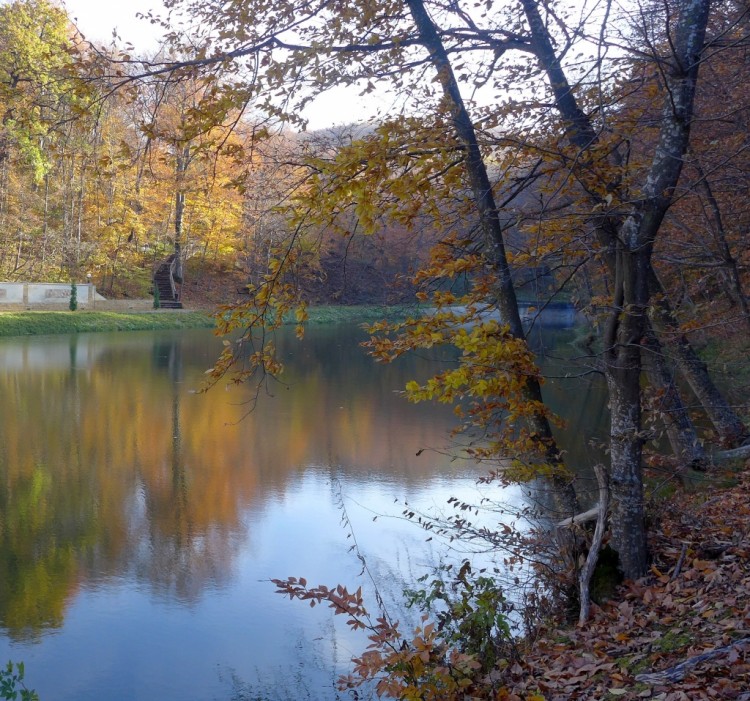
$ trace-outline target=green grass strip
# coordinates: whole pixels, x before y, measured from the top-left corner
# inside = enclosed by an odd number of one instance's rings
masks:
[[[93,332],[214,328],[214,321],[210,314],[205,312],[177,311],[105,312],[79,310],[74,312],[66,311],[12,311],[0,312],[0,337],[63,334]],[[415,306],[386,306],[372,305],[350,306],[331,306],[310,307],[308,324],[366,323],[383,319],[400,320],[415,312]],[[286,323],[295,323],[291,319]]]
[[[214,327],[214,320],[208,315],[201,312],[169,312],[165,311],[124,313],[126,312],[68,311],[25,311],[21,312],[0,312],[0,337],[13,336],[62,334],[93,332],[175,329],[210,328]]]
[[[373,305],[340,306],[329,305],[325,306],[313,306],[308,309],[309,317],[307,323],[312,324],[359,323],[373,322],[385,319],[392,321],[399,321],[417,313],[418,307],[414,305],[399,305],[393,306]],[[287,319],[285,323],[295,323],[293,319]]]

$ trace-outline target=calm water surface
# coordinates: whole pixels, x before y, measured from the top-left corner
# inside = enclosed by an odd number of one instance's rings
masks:
[[[221,347],[209,332],[123,333],[2,340],[0,347],[0,660],[24,660],[28,682],[45,701],[198,701],[258,698],[333,699],[335,676],[364,644],[325,611],[275,596],[270,577],[304,576],[312,583],[366,585],[341,520],[343,502],[361,550],[385,594],[398,595],[403,581],[422,573],[441,556],[420,531],[396,518],[374,518],[376,514],[399,515],[403,505],[443,508],[449,495],[476,498],[476,468],[443,454],[454,417],[442,407],[410,405],[396,395],[408,379],[424,377],[434,366],[418,358],[388,366],[375,365],[355,347],[356,330],[346,327],[313,327],[302,345],[284,335],[278,341],[288,369],[284,381],[259,394],[255,412],[247,413],[255,394],[246,387],[195,394]],[[545,388],[551,404],[570,418],[572,433],[594,438],[603,431],[603,393],[593,385],[554,381]],[[521,500],[523,495],[513,489],[503,498]],[[590,458],[572,453],[572,460],[583,465]]]

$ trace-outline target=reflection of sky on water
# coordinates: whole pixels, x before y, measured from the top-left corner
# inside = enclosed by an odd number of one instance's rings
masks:
[[[358,545],[388,600],[398,598],[405,579],[418,576],[443,557],[439,540],[400,517],[406,501],[414,511],[444,508],[450,495],[476,502],[475,467],[441,454],[454,418],[444,407],[408,405],[395,394],[407,380],[430,371],[418,360],[377,367],[357,350],[351,329],[315,329],[301,346],[281,337],[278,347],[289,356],[288,389],[280,385],[242,422],[248,389],[192,394],[217,353],[218,341],[208,333],[126,334],[0,341],[0,356],[15,359],[0,372],[0,513],[7,521],[0,533],[0,624],[11,636],[0,638],[0,659],[25,660],[29,681],[46,701],[77,699],[186,701],[230,697],[233,679],[288,685],[287,698],[306,685],[312,698],[326,700],[334,675],[364,643],[325,610],[276,596],[268,579],[303,575],[310,583],[370,588],[342,524],[342,500]],[[502,498],[518,501],[519,490]],[[289,675],[290,663],[301,677]]]
[[[0,655],[25,660],[30,678],[44,699],[203,699],[216,697],[219,669],[230,669],[243,680],[282,675],[288,663],[310,665],[316,655],[342,669],[351,655],[363,649],[364,636],[351,633],[340,619],[333,623],[327,610],[287,600],[273,593],[272,577],[305,576],[310,583],[341,584],[371,592],[371,583],[360,575],[361,565],[350,550],[337,502],[339,490],[322,471],[313,469],[283,495],[271,495],[261,508],[253,509],[242,516],[247,537],[238,549],[230,581],[217,588],[204,590],[200,599],[187,605],[176,599],[167,599],[138,578],[114,578],[104,585],[85,586],[72,597],[63,630],[45,634],[40,645],[0,645]],[[374,574],[379,579],[386,601],[398,596],[409,574],[419,574],[438,560],[425,545],[426,533],[396,517],[401,513],[394,499],[402,496],[395,484],[382,482],[365,487],[359,480],[339,486],[360,548]],[[435,489],[418,490],[408,496],[410,507],[444,502],[455,490],[445,481]],[[327,684],[332,671],[313,668],[307,684]],[[466,479],[459,493],[473,494],[473,480]],[[382,515],[373,524],[373,513]]]

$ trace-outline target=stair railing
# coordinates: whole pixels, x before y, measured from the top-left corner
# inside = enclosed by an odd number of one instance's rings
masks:
[[[177,260],[177,256],[173,254],[169,267],[169,278],[172,295],[173,300],[179,300],[176,286],[174,278],[174,273],[176,268]]]

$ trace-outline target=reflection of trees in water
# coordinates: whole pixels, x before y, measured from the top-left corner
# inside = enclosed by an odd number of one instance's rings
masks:
[[[44,628],[58,627],[62,624],[67,597],[75,584],[77,571],[76,552],[85,547],[94,533],[94,520],[92,512],[85,500],[72,497],[68,505],[77,513],[76,518],[60,518],[60,529],[53,527],[58,517],[68,516],[67,508],[63,514],[46,500],[52,489],[50,471],[40,464],[14,481],[12,489],[0,488],[0,623],[14,639],[34,638]]]
[[[44,629],[61,626],[67,600],[81,582],[94,585],[129,572],[150,582],[156,591],[185,600],[195,601],[206,586],[220,586],[228,577],[239,531],[237,507],[221,510],[209,496],[216,481],[199,483],[199,493],[191,493],[191,479],[183,450],[182,407],[183,396],[181,346],[177,341],[157,348],[153,355],[155,372],[142,362],[108,364],[83,372],[76,365],[77,352],[72,338],[69,352],[70,368],[0,377],[6,402],[0,408],[0,554],[0,624],[16,639],[32,638]],[[211,504],[211,515],[202,505],[203,500]],[[159,367],[159,358],[166,358],[166,366]],[[227,476],[219,469],[218,480]]]
[[[169,480],[165,480],[161,489],[151,489],[144,485],[144,527],[141,537],[148,542],[148,548],[137,547],[134,569],[136,576],[149,582],[159,595],[188,602],[196,602],[208,584],[214,587],[225,585],[230,577],[232,560],[236,550],[235,541],[238,529],[217,524],[202,528],[194,523],[193,499],[200,498],[200,494],[191,494],[189,472],[183,447],[183,435],[181,403],[184,388],[183,345],[178,342],[154,344],[154,357],[156,366],[165,371],[171,383],[169,410],[171,421],[171,443],[169,455]]]
[[[423,377],[435,368],[414,357],[390,366],[375,365],[356,345],[357,330],[312,327],[301,345],[281,334],[278,345],[286,356],[288,388],[277,386],[274,398],[264,397],[256,412],[237,425],[248,389],[225,392],[220,387],[199,396],[191,393],[218,352],[218,341],[207,333],[117,335],[116,339],[89,337],[66,340],[63,364],[58,353],[49,369],[39,364],[45,341],[22,341],[35,363],[24,372],[21,354],[8,342],[1,349],[19,360],[19,369],[0,376],[0,496],[0,624],[18,638],[62,623],[66,603],[80,585],[98,586],[113,578],[137,577],[161,596],[196,602],[207,587],[221,587],[230,579],[234,558],[247,535],[242,515],[285,492],[311,465],[367,480],[372,473],[400,482],[407,490],[455,470],[449,458],[428,451],[417,458],[418,449],[445,446],[454,417],[444,407],[410,406],[395,394],[410,377]]]
[[[234,542],[236,534],[216,527],[208,532],[196,534],[167,533],[151,530],[147,539],[147,547],[136,548],[133,554],[132,570],[138,579],[149,583],[156,594],[165,599],[189,603],[197,602],[207,587],[218,588],[226,585],[231,577],[231,565],[238,549]]]
[[[81,412],[78,375],[76,367],[77,351],[75,340],[71,339],[68,349],[69,370],[60,372],[56,383],[65,394],[64,412],[58,419],[52,440],[63,448],[58,462],[50,463],[43,457],[44,438],[37,440],[28,428],[16,436],[14,441],[2,440],[0,496],[0,623],[14,639],[35,638],[43,629],[60,627],[63,623],[65,606],[72,587],[77,584],[79,567],[77,555],[89,549],[96,538],[97,524],[96,505],[90,498],[86,482],[78,477],[81,457],[76,444],[69,440],[80,428]],[[41,399],[43,387],[29,397],[24,387],[12,376],[4,394],[3,412],[22,412]],[[57,498],[60,473],[72,479],[62,499]],[[4,416],[3,425],[7,424],[10,417]],[[40,411],[50,408],[42,403]]]

